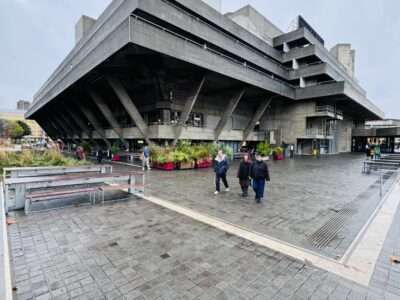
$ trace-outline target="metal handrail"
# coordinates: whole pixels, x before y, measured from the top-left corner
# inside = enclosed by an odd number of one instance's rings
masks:
[[[194,45],[198,46],[198,47],[224,58],[247,69],[254,71],[273,80],[284,84],[290,87],[295,88],[295,86],[280,79],[271,74],[266,73],[248,65],[248,62],[244,60],[240,61],[236,59],[209,47],[206,43],[202,44],[182,35],[164,27],[156,23],[150,21],[133,13],[132,12],[131,17],[137,22],[138,20],[150,25],[161,30],[162,31],[170,34]]]
[[[234,42],[258,55],[264,56],[263,57],[263,58],[267,59],[274,64],[284,70],[289,71],[292,69],[283,65],[279,62],[278,62],[263,52],[244,43],[221,30],[216,27],[209,24],[198,17],[191,14],[187,11],[176,5],[167,0],[160,0],[163,2],[175,8],[175,9],[180,11],[190,17],[194,20],[205,25],[211,29],[223,35]]]

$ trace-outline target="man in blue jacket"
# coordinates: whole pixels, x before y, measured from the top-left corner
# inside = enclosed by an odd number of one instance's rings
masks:
[[[256,161],[252,164],[250,173],[253,180],[253,189],[255,193],[255,199],[257,203],[260,203],[264,196],[265,181],[270,181],[270,177],[268,168],[267,164],[263,161],[261,155],[257,153],[256,156]]]
[[[220,182],[221,178],[225,187],[225,191],[229,192],[229,186],[226,177],[227,172],[229,168],[229,165],[228,160],[226,156],[223,152],[222,150],[219,150],[214,163],[214,171],[216,175],[215,179],[216,187],[215,195],[219,194],[220,190]]]

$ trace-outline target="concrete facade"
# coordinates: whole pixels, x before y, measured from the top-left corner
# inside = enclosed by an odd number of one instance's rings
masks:
[[[358,83],[323,45],[323,40],[303,18],[299,17],[298,27],[286,34],[249,5],[236,12],[224,15],[201,1],[191,0],[158,0],[152,1],[114,0],[95,22],[82,31],[82,26],[76,27],[81,37],[72,51],[37,93],[27,116],[36,120],[54,137],[68,141],[88,139],[104,146],[121,139],[129,143],[134,150],[138,141],[162,143],[185,139],[233,143],[236,151],[243,142],[256,142],[266,140],[277,145],[283,142],[298,146],[303,144],[324,145],[327,153],[347,152],[350,148],[353,122],[383,118],[383,112],[372,103]],[[61,107],[68,107],[62,121],[54,114]]]

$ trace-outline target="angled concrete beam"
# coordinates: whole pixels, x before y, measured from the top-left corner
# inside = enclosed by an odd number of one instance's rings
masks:
[[[111,145],[107,139],[106,138],[103,128],[98,120],[92,111],[91,111],[87,108],[85,106],[81,105],[80,107],[82,111],[85,116],[93,126],[98,135],[103,139],[107,146],[107,147],[111,147]]]
[[[64,114],[56,112],[57,111],[52,111],[52,113],[58,120],[64,124],[69,128],[71,129],[72,135],[73,137],[75,133],[79,136],[80,131],[78,127],[74,124],[67,118],[66,118]]]
[[[145,140],[148,144],[152,143],[148,136],[148,127],[133,101],[119,79],[110,77],[108,77],[107,80],[109,84],[117,96],[128,114],[134,122]]]
[[[122,129],[120,125],[116,119],[114,117],[112,112],[109,107],[101,96],[93,90],[91,90],[93,89],[89,90],[89,93],[94,102],[112,128],[114,132],[118,135],[121,140],[125,140],[123,138],[123,134]]]
[[[83,119],[77,114],[68,107],[63,105],[62,108],[74,121],[77,124],[81,131],[85,132],[89,138],[90,139],[92,140],[92,131],[87,124],[84,119]],[[82,135],[81,136],[82,138]]]
[[[73,134],[69,128],[59,120],[56,116],[52,115],[53,116],[49,118],[51,121],[56,127],[59,132],[61,132],[63,138],[69,138],[73,136]]]
[[[257,109],[257,110],[249,123],[245,129],[243,133],[243,141],[247,141],[248,138],[252,131],[253,131],[256,124],[261,118],[270,104],[272,100],[275,97],[271,97],[271,98],[267,100],[262,102]]]
[[[229,103],[216,127],[214,133],[214,138],[217,142],[227,122],[232,115],[240,101],[246,91],[247,90],[243,89],[238,92],[231,98]]]
[[[206,76],[204,76],[201,81],[200,83],[193,92],[191,96],[187,99],[179,121],[175,129],[175,138],[172,145],[176,145],[182,133],[184,127],[189,118],[191,113],[194,106],[197,101],[198,97],[205,82],[206,78]]]

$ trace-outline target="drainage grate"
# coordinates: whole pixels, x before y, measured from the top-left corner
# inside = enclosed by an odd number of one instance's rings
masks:
[[[330,242],[336,237],[340,230],[345,226],[346,220],[356,213],[356,209],[350,206],[337,211],[336,215],[329,220],[320,228],[310,236],[309,235],[308,240],[313,247],[321,249],[329,245]]]

